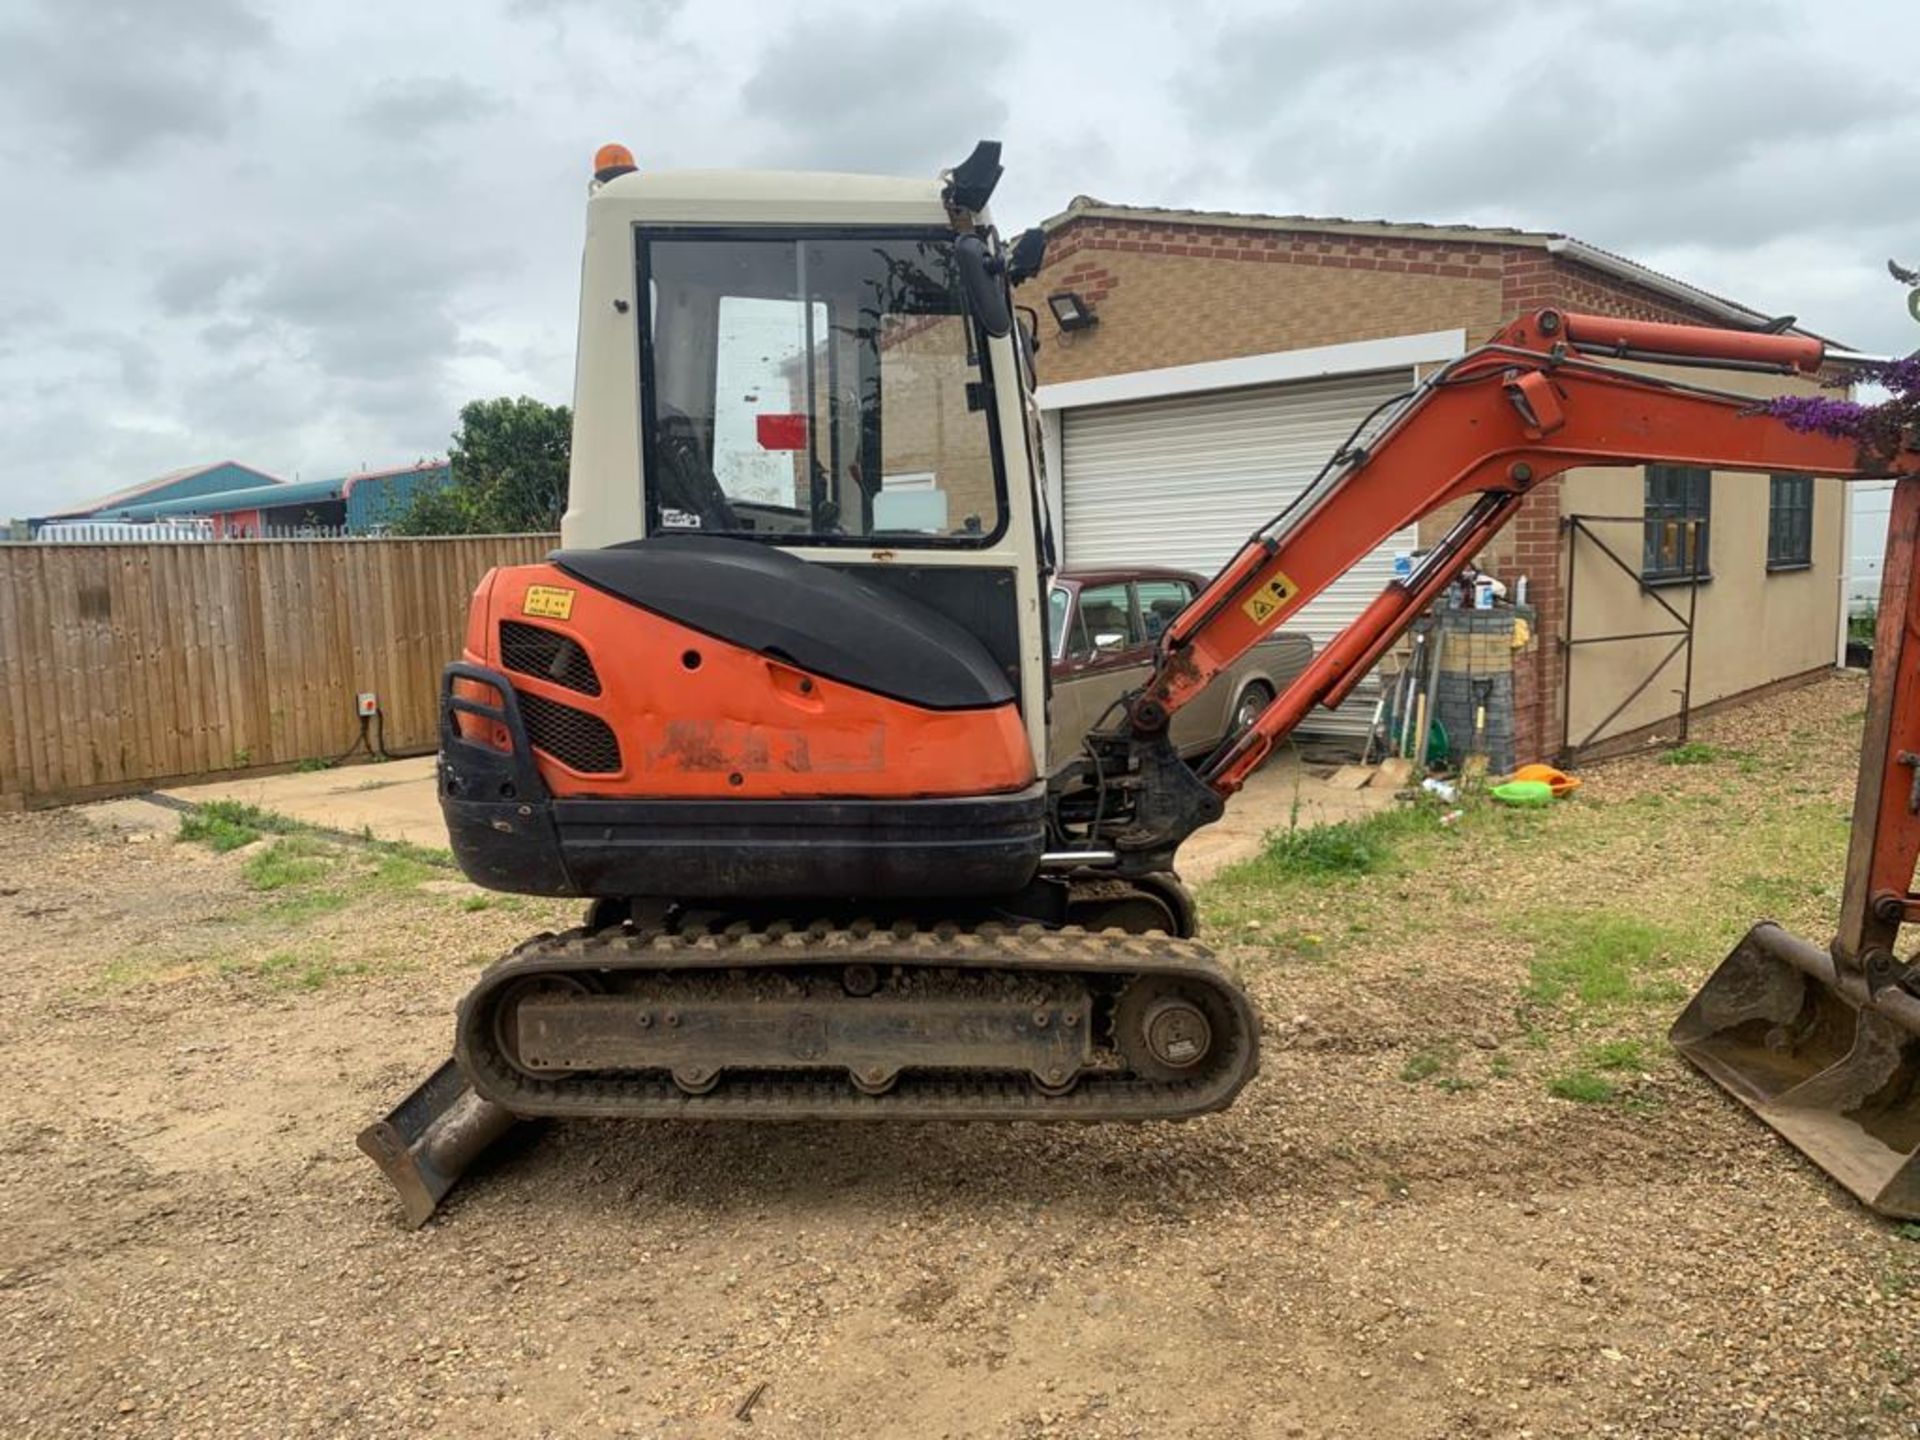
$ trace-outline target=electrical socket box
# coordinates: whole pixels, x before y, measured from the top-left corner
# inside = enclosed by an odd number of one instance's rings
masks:
[[[376,715],[378,708],[376,693],[370,692],[362,692],[357,695],[356,704],[357,715],[362,718],[370,718]]]

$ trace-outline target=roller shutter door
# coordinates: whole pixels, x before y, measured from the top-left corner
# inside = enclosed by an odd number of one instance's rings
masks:
[[[1164,565],[1214,574],[1253,532],[1301,493],[1329,456],[1371,410],[1412,387],[1412,371],[1395,371],[1067,410],[1062,413],[1062,538],[1067,566]],[[1319,649],[1354,618],[1391,578],[1393,551],[1415,548],[1416,530],[1409,528],[1389,540],[1302,610],[1285,628],[1304,631]],[[1370,680],[1337,712],[1313,711],[1302,730],[1363,735],[1378,693]]]

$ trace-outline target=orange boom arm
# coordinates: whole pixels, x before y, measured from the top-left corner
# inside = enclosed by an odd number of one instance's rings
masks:
[[[1488,343],[1427,380],[1400,405],[1371,442],[1345,448],[1288,512],[1252,538],[1166,631],[1155,673],[1129,707],[1133,737],[1149,741],[1219,673],[1392,534],[1458,498],[1475,497],[1462,519],[1404,578],[1386,588],[1203,774],[1219,797],[1232,794],[1315,704],[1337,706],[1401,633],[1510,518],[1529,489],[1571,467],[1657,463],[1854,478],[1920,473],[1920,453],[1868,454],[1852,441],[1793,429],[1748,398],[1624,370],[1593,357],[1603,355],[1723,368],[1811,373],[1824,361],[1821,341],[1810,338],[1605,319],[1543,310],[1514,322]]]

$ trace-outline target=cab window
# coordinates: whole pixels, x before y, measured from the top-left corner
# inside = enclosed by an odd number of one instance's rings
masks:
[[[649,533],[691,531],[793,543],[982,546],[1004,530],[1006,506],[984,333],[968,310],[950,235],[911,234],[700,238],[686,232],[642,232],[639,261],[651,302],[642,351],[644,466]]]

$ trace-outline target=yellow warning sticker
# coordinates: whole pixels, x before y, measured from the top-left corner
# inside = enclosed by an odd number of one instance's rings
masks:
[[[532,585],[526,590],[522,614],[562,620],[569,619],[576,592],[572,589],[539,585]]]
[[[1241,608],[1257,624],[1264,623],[1280,612],[1298,592],[1298,588],[1283,573],[1274,572],[1249,599],[1243,602]]]

